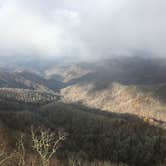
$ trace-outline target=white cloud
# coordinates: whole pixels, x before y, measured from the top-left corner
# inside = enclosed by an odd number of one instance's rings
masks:
[[[0,48],[5,49],[11,51],[15,51],[21,53],[25,52],[29,49],[33,50],[35,53],[43,55],[54,55],[62,53],[66,49],[70,49],[72,46],[72,38],[69,32],[70,28],[76,26],[79,22],[78,16],[76,12],[65,10],[58,10],[50,12],[48,16],[40,13],[31,11],[25,8],[24,10],[18,5],[16,4],[4,3],[0,10]]]
[[[166,39],[166,25],[165,21],[166,13],[166,1],[162,0],[115,0],[93,0],[89,1],[87,0],[83,1],[79,0],[47,0],[49,1],[41,0],[0,0],[0,50],[4,50],[9,53],[18,54],[30,53],[47,56],[59,56],[64,55],[86,57],[100,56],[110,54],[111,50],[129,50],[142,49],[149,50],[157,54],[164,55],[166,52],[164,46]]]

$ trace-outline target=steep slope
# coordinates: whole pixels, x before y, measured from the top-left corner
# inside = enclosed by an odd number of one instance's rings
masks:
[[[73,79],[68,82],[69,84],[87,82],[93,81],[100,82],[108,83],[113,82],[117,82],[126,85],[147,85],[162,84],[166,83],[166,74],[165,76],[166,70],[166,59],[162,58],[154,58],[134,57],[119,57],[115,58],[105,59],[91,63],[85,64],[84,67],[85,69],[90,70],[90,72],[78,78]]]
[[[44,85],[42,86],[48,87],[48,88],[56,91],[60,89],[64,86],[62,82],[57,80],[58,79],[51,79],[47,78],[47,80],[44,76],[34,73],[35,72],[26,71],[28,70],[23,70],[23,71],[16,73],[19,75],[24,78],[24,79],[33,81],[34,83]]]
[[[130,166],[146,166],[148,165],[155,166],[161,163],[165,166],[165,154],[166,134],[165,130],[157,126],[153,125],[134,115],[122,114],[103,112],[99,110],[82,107],[76,105],[72,105],[61,103],[53,103],[48,105],[43,106],[36,111],[29,111],[23,110],[15,112],[0,112],[0,118],[3,122],[11,131],[15,131],[15,138],[20,131],[24,131],[27,136],[28,140],[27,145],[31,145],[29,139],[28,135],[30,128],[32,125],[37,128],[39,126],[43,126],[49,128],[53,131],[60,129],[68,133],[68,135],[64,143],[57,152],[58,157],[62,157],[62,161],[66,162],[64,160],[74,156],[74,160],[83,161],[87,160],[90,161],[100,160],[105,161],[110,161],[114,163],[118,163],[117,166],[121,162],[126,164]],[[31,153],[30,148],[27,151]],[[111,163],[106,165],[112,165]],[[92,165],[90,164],[84,164],[87,165]]]
[[[13,106],[15,110],[19,110],[25,108],[27,109],[42,105],[50,103],[54,101],[59,101],[61,97],[58,93],[58,91],[61,85],[59,81],[53,80],[49,80],[34,72],[27,71],[23,70],[23,71],[20,70],[16,72],[8,71],[4,69],[0,71],[0,111],[13,111],[12,108]]]
[[[94,62],[94,63],[85,64],[84,67],[88,70],[90,70],[90,72],[78,78],[75,78],[67,82],[67,87],[61,90],[61,93],[64,97],[64,101],[70,103],[80,103],[84,105],[109,111],[136,114],[141,116],[150,117],[166,120],[165,106],[166,96],[166,59],[162,58],[146,58],[139,56],[135,57],[122,57],[112,58]]]
[[[23,88],[32,89],[44,91],[49,91],[49,89],[41,84],[34,82],[30,80],[26,79],[19,74],[14,72],[10,73],[12,72],[0,72],[0,87],[4,87],[17,88]]]
[[[22,89],[12,88],[0,88],[0,101],[6,100],[9,101],[23,102],[27,103],[31,103],[35,104],[33,103],[45,104],[50,102],[57,101],[61,98],[60,97],[59,95],[54,93],[54,94],[52,93],[39,91],[37,90]]]
[[[87,82],[94,81],[109,82],[117,82],[126,85],[150,85],[157,84],[166,83],[166,59],[164,58],[147,58],[142,56],[128,57],[121,57],[117,56],[119,57],[113,57],[108,59],[104,59],[99,61],[79,63],[77,64],[65,66],[58,66],[52,67],[46,70],[45,74],[51,78],[52,77],[58,78],[62,80],[69,85],[77,83]]]
[[[63,83],[60,82],[54,79],[47,79],[42,76],[35,73],[23,70],[24,71],[15,72],[11,72],[3,70],[1,70],[0,73],[0,87],[3,88],[16,88],[25,89],[36,90],[47,93],[53,93],[63,87]]]
[[[95,84],[91,83],[87,84],[78,84],[62,89],[61,93],[64,97],[64,101],[70,103],[77,103],[82,104],[88,106],[92,108],[98,108],[102,110],[113,112],[125,113],[129,113],[138,115],[146,117],[151,117],[164,120],[166,119],[166,113],[164,110],[166,105],[161,102],[154,94],[156,94],[157,88],[156,91],[152,88],[151,90],[145,87],[129,86],[119,84],[115,83],[110,84],[107,88],[99,90],[96,90]]]
[[[70,66],[61,67],[55,66],[57,67],[53,67],[45,71],[45,75],[48,77],[53,77],[58,78],[64,82],[66,83],[72,81],[70,80],[81,78],[81,77],[86,75],[91,72],[89,69],[85,68],[80,65],[68,65]]]

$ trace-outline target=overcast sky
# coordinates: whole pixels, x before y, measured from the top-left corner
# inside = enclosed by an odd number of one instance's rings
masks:
[[[25,55],[39,55],[47,57],[53,56],[58,57],[65,55],[70,57],[74,56],[87,58],[88,57],[92,57],[112,55],[112,53],[131,54],[133,50],[144,50],[149,51],[159,56],[159,55],[166,56],[166,50],[165,46],[166,40],[166,0],[0,0],[0,55],[8,55],[12,54]]]

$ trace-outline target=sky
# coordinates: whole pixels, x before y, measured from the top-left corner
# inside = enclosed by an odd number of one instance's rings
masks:
[[[0,55],[29,55],[47,57],[56,57],[67,56],[73,58],[75,57],[80,58],[91,58],[107,56],[112,56],[115,54],[125,55],[132,54],[136,50],[143,50],[150,51],[153,55],[160,56],[166,56],[166,51],[165,47],[166,39],[166,0],[83,0],[5,0],[0,0]]]

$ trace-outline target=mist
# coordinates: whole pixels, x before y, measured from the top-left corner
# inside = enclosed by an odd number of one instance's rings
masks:
[[[49,1],[39,0],[34,1],[30,0],[0,0],[0,46],[1,56],[33,56],[47,58],[62,58],[64,57],[80,59],[93,59],[104,56],[106,57],[120,55],[132,55],[137,50],[142,50],[146,52],[150,52],[151,55],[164,57],[166,54],[165,46],[166,40],[166,24],[165,20],[166,12],[166,1],[162,0],[115,0],[117,1],[109,0],[93,0],[89,1],[87,0],[83,1],[79,0],[63,0],[59,1],[55,0],[47,0]]]

